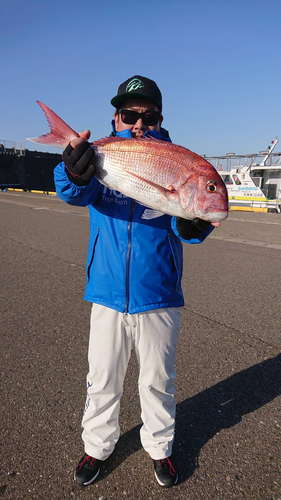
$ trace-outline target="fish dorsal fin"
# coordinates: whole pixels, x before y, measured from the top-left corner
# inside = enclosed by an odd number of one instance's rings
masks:
[[[114,150],[116,146],[119,152],[128,152],[130,144],[132,144],[135,153],[144,153],[143,147],[149,145],[149,154],[157,156],[164,156],[172,161],[174,161],[179,164],[183,161],[185,161],[187,152],[192,161],[198,161],[198,155],[183,147],[170,142],[154,138],[155,137],[146,136],[139,138],[128,137],[124,138],[122,137],[114,136],[112,137],[107,137],[93,142],[93,145],[103,147],[111,146]],[[204,164],[209,164],[206,160],[200,157],[200,161]]]
[[[49,145],[63,148],[72,140],[80,136],[68,125],[55,113],[46,105],[37,100],[38,104],[44,112],[50,127],[50,133],[37,137],[31,138],[27,138],[29,141],[41,144]]]
[[[123,142],[124,144],[134,140],[134,143],[139,142],[140,144],[144,142],[158,144],[162,146],[165,144],[164,141],[157,139],[153,137],[147,136],[136,138],[132,137],[128,137],[110,136],[111,137],[107,137],[99,139],[93,142],[93,145],[98,146],[104,146],[107,144],[113,143],[117,141],[122,142]]]
[[[107,137],[96,140],[93,143],[94,146],[104,146],[107,144],[113,143],[119,141],[127,141],[133,139],[131,138],[124,138],[116,136],[109,136],[111,137]]]

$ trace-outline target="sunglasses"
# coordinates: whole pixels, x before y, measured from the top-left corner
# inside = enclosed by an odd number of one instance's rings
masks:
[[[156,110],[146,111],[144,113],[140,113],[132,110],[126,109],[121,109],[117,112],[121,115],[122,122],[129,125],[133,125],[141,118],[143,122],[146,126],[155,126],[159,121],[161,116],[160,112]]]

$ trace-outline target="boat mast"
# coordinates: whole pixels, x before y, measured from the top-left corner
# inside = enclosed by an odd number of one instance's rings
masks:
[[[274,141],[271,142],[271,146],[268,147],[268,151],[266,152],[264,157],[261,163],[260,162],[260,166],[265,166],[266,162],[270,156],[270,155],[275,147],[279,140],[278,137],[275,137]]]

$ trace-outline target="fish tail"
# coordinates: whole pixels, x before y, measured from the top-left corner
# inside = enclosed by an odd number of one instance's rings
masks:
[[[62,148],[65,148],[68,143],[75,138],[80,136],[68,125],[55,113],[46,105],[37,100],[38,104],[44,112],[50,127],[50,132],[44,135],[37,137],[27,138],[29,141],[45,145],[49,145]]]

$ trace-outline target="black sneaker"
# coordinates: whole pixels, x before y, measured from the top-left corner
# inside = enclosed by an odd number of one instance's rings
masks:
[[[178,475],[171,461],[171,457],[167,458],[165,458],[161,460],[153,460],[156,479],[160,486],[168,488],[169,487],[171,487],[177,483],[178,479]]]
[[[86,454],[84,454],[76,468],[74,476],[76,483],[82,486],[87,486],[94,482],[98,475],[100,471],[102,461],[99,460]]]

